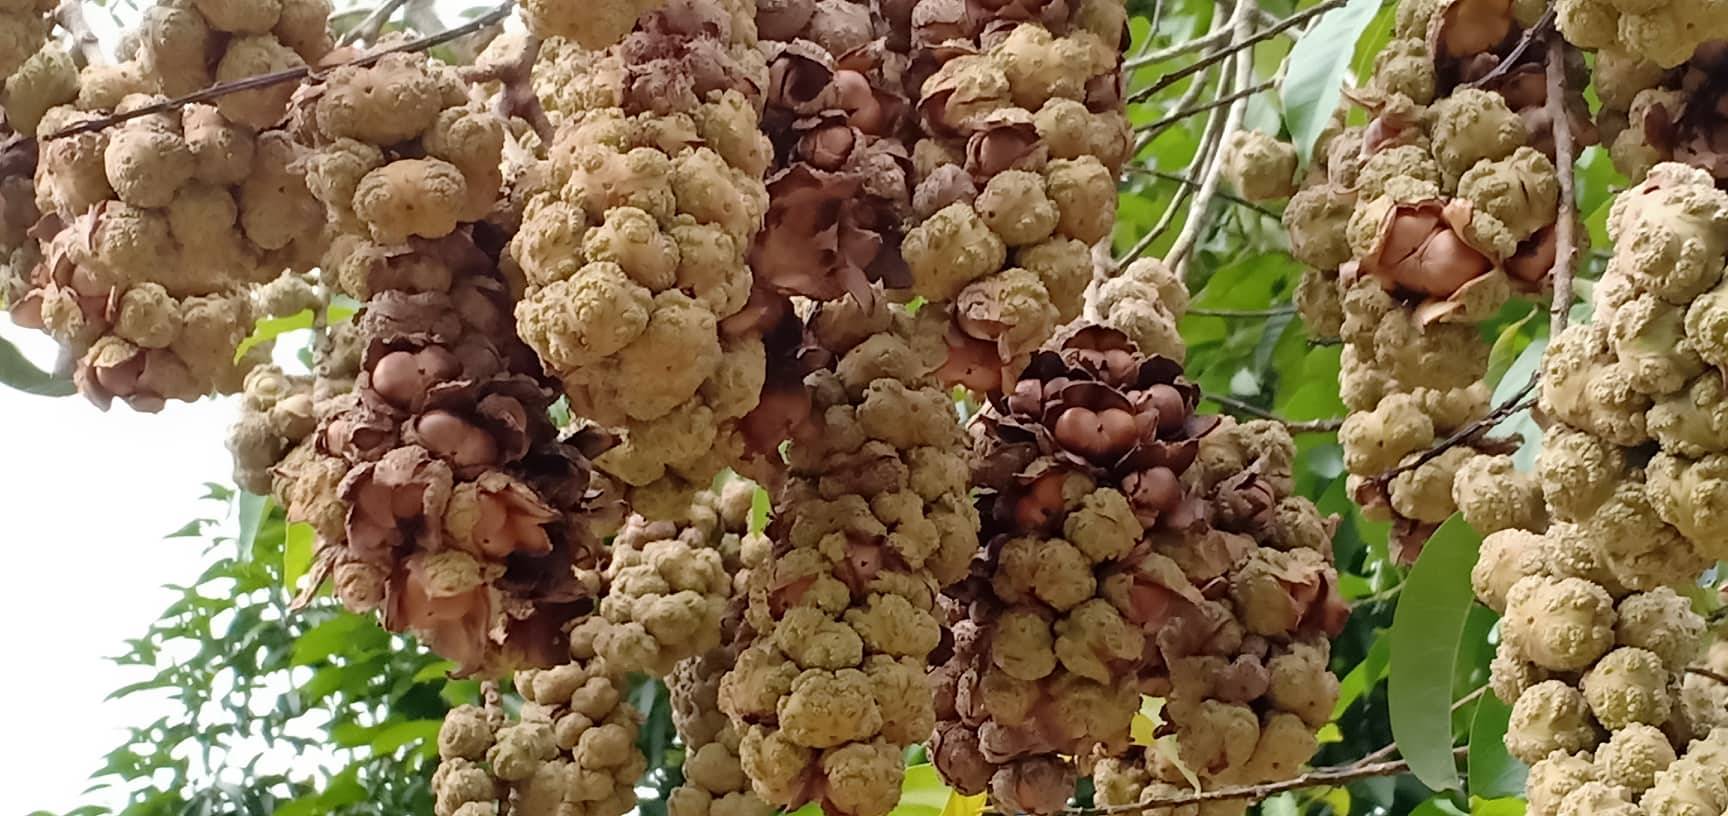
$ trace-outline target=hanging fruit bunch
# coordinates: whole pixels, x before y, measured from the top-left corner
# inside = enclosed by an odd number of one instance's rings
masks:
[[[1728,188],[1728,40],[1700,44],[1690,59],[1668,70],[1629,54],[1619,42],[1606,45],[1597,53],[1595,81],[1603,100],[1602,120],[1605,132],[1612,133],[1611,154],[1615,167],[1628,178],[1642,178],[1657,163],[1675,160],[1710,172],[1719,187]]]
[[[767,816],[776,810],[755,794],[742,766],[740,733],[719,705],[719,691],[724,675],[737,661],[738,651],[745,645],[738,637],[748,599],[741,594],[730,601],[717,629],[721,645],[681,661],[667,678],[674,723],[685,752],[683,768],[684,784],[670,793],[666,805],[670,816]],[[731,480],[722,489],[716,501],[720,525],[719,547],[725,569],[741,592],[748,587],[750,571],[765,564],[772,544],[763,533],[748,533],[748,520],[756,487],[745,480]]]
[[[88,68],[82,81],[67,82],[64,63],[45,64],[41,102],[65,101],[43,112],[35,183],[38,218],[28,232],[40,247],[24,254],[36,262],[27,270],[14,263],[7,286],[13,321],[48,332],[76,360],[75,379],[84,395],[105,408],[116,396],[137,410],[158,411],[167,400],[193,400],[210,393],[239,391],[246,371],[269,354],[264,343],[237,362],[234,351],[260,314],[248,292],[283,271],[310,268],[324,243],[319,208],[291,166],[299,154],[284,131],[257,132],[226,117],[216,106],[193,105],[129,119],[114,127],[55,137],[60,130],[150,105],[161,97],[91,87],[102,79]]]
[[[1650,813],[1690,812],[1689,807],[1728,808],[1728,791],[1720,783],[1728,731],[1681,679],[1686,668],[1702,658],[1704,623],[1683,593],[1711,563],[1728,555],[1714,519],[1712,461],[1728,444],[1711,391],[1722,387],[1707,328],[1728,245],[1728,199],[1706,171],[1671,163],[1656,165],[1640,184],[1616,197],[1608,225],[1616,249],[1596,290],[1595,322],[1570,326],[1550,344],[1543,365],[1541,411],[1550,422],[1536,470],[1553,523],[1543,532],[1509,528],[1488,537],[1472,577],[1479,599],[1504,615],[1498,653],[1492,667],[1494,691],[1514,709],[1505,741],[1510,752],[1532,766],[1529,794],[1532,813],[1553,814],[1639,807]]]
[[[757,123],[766,73],[749,12],[735,0],[680,0],[645,15],[628,35],[599,54],[564,54],[566,69],[582,72],[581,113],[567,108],[551,150],[551,184],[529,201],[512,253],[526,276],[528,293],[516,309],[521,335],[562,382],[574,414],[622,432],[622,442],[596,464],[626,487],[634,511],[655,519],[680,518],[695,493],[744,456],[744,440],[738,422],[756,406],[761,392],[766,357],[754,315],[744,314],[753,281],[744,255],[768,205],[761,178],[773,155]],[[582,38],[584,21],[530,17],[543,34]]]
[[[1126,12],[1120,0],[1056,3],[967,4],[945,0],[919,0],[908,16],[913,59],[907,87],[915,102],[921,131],[913,152],[915,225],[907,231],[902,248],[915,295],[948,307],[952,321],[942,379],[988,394],[1003,389],[1057,328],[1077,316],[1092,273],[1091,247],[1107,237],[1115,221],[1115,178],[1131,151],[1132,137],[1124,115],[1120,51],[1127,41]]]
[[[949,394],[933,378],[943,355],[946,318],[934,310],[919,310],[916,317],[877,298],[870,305],[847,299],[817,307],[805,322],[808,341],[831,361],[805,377],[813,409],[788,450],[789,477],[775,499],[771,555],[750,573],[744,647],[719,688],[719,703],[739,733],[742,765],[758,797],[779,808],[819,801],[827,812],[879,816],[892,809],[900,797],[903,748],[927,739],[935,720],[924,665],[942,636],[935,610],[939,588],[962,578],[977,545],[977,517],[967,498],[964,441]]]
[[[51,24],[49,15],[58,4],[55,0],[7,0],[0,4],[0,82],[8,82],[13,75],[43,50]],[[14,125],[14,131],[24,133],[34,132]]]
[[[1728,39],[1728,17],[1706,0],[1658,0],[1654,2],[1627,2],[1623,0],[1561,0],[1555,4],[1557,26],[1569,42],[1583,49],[1614,49],[1621,54],[1662,69],[1672,68],[1693,57],[1698,48],[1710,41]]]
[[[514,684],[525,700],[518,718],[506,724],[503,712],[493,713],[471,705],[454,708],[446,716],[438,738],[440,763],[432,781],[437,816],[479,816],[498,813],[557,814],[564,816],[622,816],[636,807],[635,783],[648,764],[637,743],[640,715],[626,699],[629,678],[596,653],[593,641],[603,621],[591,617],[569,632],[570,661],[551,669],[518,671]]]
[[[278,467],[278,487],[291,519],[311,521],[320,534],[320,564],[349,610],[380,613],[391,631],[410,630],[466,672],[553,665],[565,659],[564,627],[589,606],[598,584],[596,550],[585,515],[591,499],[587,457],[604,446],[591,433],[561,443],[546,411],[554,397],[533,354],[517,339],[511,315],[513,298],[500,274],[492,231],[475,225],[500,203],[505,122],[468,93],[454,71],[417,54],[391,53],[367,65],[341,66],[296,95],[293,123],[306,155],[297,163],[333,238],[322,265],[328,284],[365,303],[357,325],[364,348],[354,390],[320,417],[319,432]]]
[[[1510,526],[1541,527],[1536,483],[1512,470],[1506,443],[1477,437],[1438,453],[1429,449],[1487,414],[1489,390],[1482,381],[1489,350],[1477,327],[1516,292],[1535,294],[1545,288],[1556,252],[1559,184],[1554,161],[1553,111],[1563,111],[1576,144],[1594,140],[1579,96],[1549,105],[1545,49],[1517,50],[1530,12],[1511,3],[1405,3],[1398,8],[1393,42],[1378,58],[1374,80],[1357,98],[1372,117],[1364,128],[1335,128],[1321,139],[1315,168],[1284,214],[1297,259],[1320,270],[1306,279],[1297,300],[1319,333],[1337,332],[1344,340],[1341,395],[1352,412],[1340,434],[1354,497],[1376,518],[1393,521],[1402,553],[1409,558],[1434,527],[1457,510],[1486,532]],[[1578,74],[1582,65],[1567,64],[1558,70]],[[1336,279],[1335,297],[1324,282]]]

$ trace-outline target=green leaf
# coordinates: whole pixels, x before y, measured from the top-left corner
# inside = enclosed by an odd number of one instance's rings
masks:
[[[1432,790],[1458,789],[1460,782],[1452,754],[1453,738],[1451,726],[1452,680],[1463,629],[1473,601],[1470,572],[1477,559],[1480,537],[1456,514],[1427,541],[1401,592],[1390,635],[1391,649],[1389,692],[1389,711],[1393,736],[1414,775]]]
[[[754,535],[763,533],[768,525],[771,508],[771,500],[767,490],[759,486],[755,490],[752,496],[752,502],[747,529],[750,534]]]
[[[1525,816],[1527,808],[1525,800],[1516,795],[1502,798],[1486,799],[1471,797],[1471,816]]]
[[[299,581],[308,571],[313,559],[314,530],[309,524],[302,522],[289,523],[286,530],[283,554],[284,569],[283,574],[284,586],[290,596],[295,594]]]
[[[442,724],[442,719],[423,719],[392,724],[384,728],[373,737],[371,744],[372,752],[383,755],[393,754],[402,747],[435,739]]]
[[[1519,796],[1523,793],[1528,768],[1506,751],[1503,740],[1508,725],[1511,709],[1491,692],[1483,695],[1477,706],[1470,732],[1468,758],[1468,773],[1469,791],[1473,796],[1488,799]]]
[[[234,361],[239,361],[253,348],[263,343],[269,342],[288,332],[313,328],[314,320],[313,310],[305,309],[288,316],[259,319],[256,323],[253,332],[236,346]]]
[[[238,499],[238,522],[239,532],[237,543],[242,559],[250,558],[263,521],[268,511],[272,499],[248,492],[240,492]]]
[[[1463,812],[1450,800],[1441,796],[1435,796],[1419,805],[1410,812],[1410,816],[1464,816]]]
[[[904,776],[901,800],[892,812],[892,816],[941,816],[954,791],[941,780],[933,765],[926,763],[907,768]]]
[[[1332,719],[1337,721],[1354,702],[1380,683],[1384,676],[1390,658],[1391,648],[1390,641],[1385,632],[1380,632],[1376,636],[1364,659],[1349,671],[1339,683],[1339,695]]]
[[[1292,50],[1282,91],[1287,127],[1303,159],[1309,157],[1320,133],[1329,121],[1340,100],[1343,80],[1349,70],[1356,43],[1379,9],[1379,0],[1350,0],[1344,6],[1326,13],[1300,40]]]
[[[62,397],[76,393],[76,387],[70,379],[57,377],[36,367],[8,340],[0,337],[0,382],[14,389],[37,396]]]
[[[350,637],[363,629],[374,625],[366,618],[351,613],[339,615],[316,626],[299,637],[293,645],[292,664],[297,666],[310,665],[324,660],[350,644]]]

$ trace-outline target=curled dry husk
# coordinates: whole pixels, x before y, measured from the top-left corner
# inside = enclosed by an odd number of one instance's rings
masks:
[[[893,809],[901,793],[902,749],[928,738],[935,719],[924,665],[941,638],[935,610],[939,588],[962,577],[977,546],[977,517],[967,497],[964,441],[949,395],[931,376],[942,357],[944,317],[931,309],[912,316],[879,300],[866,306],[848,298],[818,307],[807,319],[803,335],[823,353],[810,355],[808,418],[793,428],[789,477],[776,496],[770,555],[750,574],[742,650],[720,686],[717,699],[737,730],[742,766],[760,799],[781,808],[819,801],[827,812],[879,816]]]

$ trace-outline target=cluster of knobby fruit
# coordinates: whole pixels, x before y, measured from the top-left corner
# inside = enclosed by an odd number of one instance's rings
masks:
[[[636,744],[640,715],[628,701],[629,676],[597,654],[594,641],[605,621],[591,616],[569,632],[569,662],[550,669],[517,671],[514,685],[525,701],[516,720],[506,723],[502,712],[491,713],[474,706],[460,706],[447,714],[438,738],[441,762],[433,778],[436,816],[498,816],[501,812],[523,816],[623,816],[636,806],[635,782],[647,768],[647,760]]]
[[[1604,107],[1599,115],[1605,134],[1612,134],[1611,155],[1616,168],[1628,178],[1642,178],[1655,164],[1674,160],[1711,172],[1718,186],[1728,189],[1728,38],[1700,45],[1689,60],[1669,69],[1630,55],[1620,46],[1607,46],[1597,52],[1594,78]]]
[[[732,480],[722,487],[716,503],[720,528],[718,547],[726,573],[732,578],[734,594],[717,628],[721,644],[681,661],[666,679],[675,727],[684,750],[683,784],[668,795],[667,809],[670,816],[767,816],[776,810],[755,794],[743,768],[740,752],[740,733],[719,705],[719,688],[725,673],[731,669],[743,644],[737,637],[743,621],[750,571],[766,563],[771,545],[764,533],[747,531],[756,487],[748,481]]]
[[[235,348],[266,310],[303,308],[279,290],[254,301],[253,291],[286,270],[306,270],[316,262],[324,240],[320,210],[292,167],[297,155],[290,136],[281,130],[260,131],[210,105],[192,105],[130,119],[116,126],[55,138],[59,130],[160,102],[148,74],[125,83],[99,65],[78,73],[68,57],[49,47],[8,82],[9,121],[40,131],[37,152],[12,170],[34,169],[33,184],[19,172],[5,174],[5,244],[10,254],[0,284],[15,323],[45,331],[61,343],[81,392],[105,408],[116,396],[137,410],[156,411],[169,399],[190,401],[213,392],[238,392],[246,371],[269,356],[269,344],[261,344],[236,361]]]
[[[1398,8],[1393,45],[1379,55],[1374,82],[1356,98],[1373,116],[1365,127],[1336,129],[1322,138],[1308,183],[1284,212],[1294,254],[1315,270],[1297,298],[1317,334],[1337,333],[1344,340],[1341,394],[1351,413],[1340,434],[1354,497],[1373,518],[1395,521],[1395,538],[1408,558],[1436,525],[1458,510],[1483,531],[1540,524],[1541,503],[1535,481],[1519,477],[1494,441],[1478,441],[1430,454],[1437,441],[1487,414],[1489,392],[1482,380],[1490,351],[1476,324],[1495,314],[1513,292],[1538,293],[1546,286],[1557,248],[1558,179],[1553,160],[1553,109],[1562,108],[1577,143],[1589,144],[1594,135],[1579,96],[1549,106],[1544,49],[1530,49],[1515,58],[1516,45],[1535,10],[1505,0],[1488,3],[1404,1]],[[1561,70],[1580,74],[1582,61]]]
[[[977,514],[968,499],[965,441],[949,394],[933,376],[945,357],[947,317],[932,308],[911,313],[873,297],[867,305],[849,298],[814,307],[803,324],[811,415],[796,427],[788,453],[789,475],[775,500],[771,552],[750,574],[742,650],[719,688],[718,701],[737,729],[742,764],[759,798],[778,807],[819,801],[828,812],[879,816],[894,808],[901,792],[902,749],[928,739],[935,720],[925,666],[942,635],[936,612],[939,589],[963,577],[977,546]]]
[[[1122,332],[1084,326],[1038,354],[984,423],[975,469],[987,542],[967,581],[949,592],[952,639],[938,678],[938,728],[931,747],[938,769],[960,791],[989,793],[1002,808],[1045,814],[1063,808],[1073,790],[1076,765],[1093,770],[1099,805],[1118,805],[1185,792],[1292,776],[1317,748],[1314,732],[1330,718],[1337,685],[1327,666],[1329,643],[1346,616],[1331,563],[1331,525],[1304,499],[1290,496],[1294,442],[1275,423],[1221,421],[1192,414],[1199,395],[1171,359],[1140,354]],[[1129,746],[1129,726],[1144,694],[1165,698],[1165,730],[1178,744],[1174,755]]]
[[[533,353],[515,337],[512,294],[498,264],[503,241],[483,219],[500,204],[505,125],[451,69],[417,54],[391,54],[366,67],[342,66],[297,92],[290,122],[300,156],[293,166],[331,240],[322,265],[328,285],[365,302],[357,323],[360,365],[353,391],[317,405],[318,431],[289,453],[277,470],[277,493],[292,520],[311,521],[320,536],[320,563],[346,607],[357,612],[381,611],[386,628],[411,631],[466,672],[555,665],[567,659],[563,629],[590,606],[599,581],[596,547],[588,530],[589,462],[605,441],[589,433],[561,443],[547,412],[554,396]]]
[[[1568,41],[1581,48],[1616,52],[1619,56],[1667,69],[1686,62],[1698,48],[1711,41],[1728,39],[1728,15],[1712,0],[1559,0],[1555,5],[1557,26]]]
[[[138,29],[122,44],[123,63],[116,68],[118,74],[137,78],[151,86],[152,91],[176,98],[219,82],[226,82],[321,62],[334,49],[327,21],[333,8],[328,0],[161,0],[146,11]],[[237,123],[260,130],[279,124],[296,86],[290,82],[218,97],[216,104],[224,116]]]
[[[1496,532],[1486,539],[1472,580],[1481,601],[1504,614],[1491,683],[1497,695],[1514,707],[1505,741],[1512,754],[1533,765],[1528,788],[1532,812],[1544,816],[1593,813],[1640,814],[1718,813],[1728,805],[1728,710],[1710,710],[1711,694],[1681,680],[1684,670],[1702,657],[1704,623],[1684,594],[1711,563],[1728,556],[1728,526],[1720,507],[1728,469],[1728,420],[1721,395],[1728,336],[1728,197],[1704,170],[1665,162],[1615,200],[1608,224],[1615,251],[1594,293],[1594,322],[1570,326],[1551,342],[1543,363],[1540,409],[1549,424],[1535,470],[1552,523]]]
[[[1132,151],[1132,136],[1123,113],[1121,50],[1127,40],[1127,16],[1122,0],[974,4],[944,0],[919,0],[906,17],[913,65],[908,71],[921,132],[912,152],[915,225],[904,235],[903,254],[914,294],[948,305],[952,320],[942,379],[988,393],[1006,389],[1034,351],[1080,313],[1085,289],[1093,277],[1090,247],[1108,237],[1114,223],[1116,173]]]
[[[758,124],[767,67],[755,44],[753,16],[739,0],[678,0],[642,16],[633,30],[598,54],[552,43],[541,58],[583,88],[552,105],[562,121],[550,150],[550,175],[544,191],[530,198],[512,252],[527,280],[527,294],[517,308],[520,334],[562,381],[575,415],[622,432],[623,441],[596,464],[626,487],[633,510],[652,519],[679,519],[694,496],[728,466],[741,464],[746,450],[741,421],[760,400],[766,359],[755,310],[746,309],[753,279],[744,256],[769,204],[761,181],[773,153]],[[542,34],[582,39],[586,19],[566,19],[566,27],[529,15]],[[630,3],[613,3],[593,11],[600,20]]]

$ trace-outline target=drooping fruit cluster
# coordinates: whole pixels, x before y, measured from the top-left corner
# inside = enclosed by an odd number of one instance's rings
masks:
[[[1093,271],[1089,247],[1107,238],[1115,221],[1115,175],[1131,151],[1132,139],[1124,114],[1119,51],[1127,38],[1126,10],[1120,1],[972,5],[944,0],[920,0],[908,16],[915,66],[909,73],[922,132],[913,152],[915,226],[907,231],[902,249],[914,294],[949,307],[953,322],[942,379],[988,393],[1002,390],[1061,324],[1076,318]]]
[[[419,55],[392,54],[367,67],[340,67],[297,94],[292,124],[306,154],[300,162],[319,224],[333,235],[323,267],[328,284],[365,302],[357,325],[363,348],[355,389],[321,410],[318,432],[277,467],[278,491],[291,519],[310,521],[320,535],[320,561],[349,610],[381,613],[387,629],[411,631],[466,672],[553,665],[564,660],[564,630],[598,590],[597,548],[588,527],[589,457],[605,447],[603,438],[588,432],[561,443],[547,412],[554,396],[533,353],[516,337],[511,293],[500,271],[491,226],[474,224],[494,210],[501,197],[504,122],[475,100],[452,71]]]
[[[623,816],[636,806],[635,783],[648,765],[636,743],[640,715],[626,700],[629,679],[593,650],[600,619],[592,617],[570,632],[570,662],[548,669],[517,672],[514,684],[525,700],[517,721],[506,724],[474,706],[459,706],[448,713],[437,739],[441,761],[433,780],[436,816],[497,816],[500,812],[527,816]]]
[[[1166,699],[1161,715],[1176,744],[1173,753],[1144,746],[1120,761],[1101,764],[1095,778],[1100,803],[1124,804],[1193,790],[1190,773],[1204,791],[1294,777],[1319,747],[1314,733],[1330,719],[1338,697],[1338,681],[1329,670],[1330,640],[1342,630],[1349,611],[1338,592],[1331,542],[1337,519],[1322,517],[1310,501],[1292,494],[1293,441],[1281,425],[1265,421],[1225,422],[1199,439],[1197,457],[1183,481],[1187,495],[1197,502],[1200,522],[1182,530],[1149,530],[1146,541],[1157,560],[1143,561],[1158,578],[1138,600],[1142,607],[1163,616],[1163,628],[1153,630],[1156,649],[1141,675],[1143,692]],[[1206,813],[1241,814],[1248,803],[1235,801],[1206,804]]]
[[[1514,708],[1505,743],[1513,754],[1533,766],[1528,790],[1532,813],[1693,813],[1728,807],[1728,791],[1720,783],[1727,737],[1719,718],[1684,704],[1682,672],[1700,656],[1705,623],[1673,588],[1691,587],[1708,564],[1724,556],[1723,536],[1711,527],[1718,488],[1711,483],[1710,462],[1728,443],[1715,419],[1723,373],[1707,358],[1710,293],[1721,281],[1728,242],[1728,197],[1705,171],[1671,163],[1657,165],[1637,186],[1617,196],[1608,221],[1616,250],[1596,290],[1594,323],[1572,325],[1551,342],[1544,361],[1541,412],[1550,420],[1536,472],[1552,522],[1544,532],[1510,528],[1488,536],[1472,579],[1480,600],[1504,614],[1492,679],[1495,692]]]
[[[868,305],[849,299],[818,306],[805,325],[811,343],[834,362],[806,376],[814,411],[796,431],[788,455],[790,475],[775,501],[772,555],[750,573],[746,644],[719,689],[719,703],[739,733],[742,765],[760,799],[785,808],[816,800],[830,813],[879,816],[894,808],[901,791],[902,749],[929,737],[935,718],[924,664],[941,639],[935,601],[940,587],[961,578],[977,546],[977,516],[968,502],[964,441],[950,397],[932,375],[943,359],[946,318],[934,310],[919,310],[915,317],[876,298]]]
[[[1585,49],[1616,49],[1641,61],[1668,68],[1681,64],[1691,57],[1700,46],[1710,41],[1728,39],[1728,20],[1718,5],[1708,0],[1561,0],[1555,4],[1557,25],[1569,43]]]
[[[1209,425],[1192,414],[1199,390],[1180,378],[1180,366],[1165,358],[1140,356],[1122,333],[1088,326],[1036,355],[984,422],[973,478],[986,492],[980,503],[986,545],[966,581],[950,590],[952,653],[936,672],[938,725],[931,749],[938,771],[958,790],[970,795],[988,790],[998,806],[1018,812],[1050,813],[1064,806],[1075,784],[1074,758],[1119,754],[1127,748],[1130,721],[1140,705],[1137,670],[1148,662],[1149,635],[1164,623],[1160,609],[1145,608],[1143,596],[1156,595],[1158,558],[1142,541],[1147,528],[1183,529],[1197,518],[1180,481]]]
[[[745,644],[737,638],[748,599],[741,594],[732,600],[718,626],[721,645],[680,662],[667,679],[674,723],[685,752],[683,769],[684,784],[670,793],[667,802],[669,816],[767,816],[776,810],[753,792],[740,757],[740,733],[719,705],[719,691],[724,675],[737,661],[737,654]],[[741,593],[749,586],[749,571],[765,564],[772,544],[763,533],[747,533],[748,517],[755,489],[748,481],[734,480],[725,484],[718,501],[722,534],[719,545],[725,567]]]
[[[1604,107],[1600,115],[1605,133],[1611,133],[1611,155],[1616,168],[1630,179],[1642,178],[1657,163],[1673,160],[1711,172],[1718,186],[1728,190],[1728,39],[1700,45],[1690,59],[1669,71],[1629,55],[1615,44],[1598,51],[1594,77]]]
[[[583,89],[561,103],[563,120],[551,149],[551,184],[531,199],[511,251],[526,276],[528,293],[516,310],[522,336],[563,383],[574,414],[622,431],[623,442],[596,463],[626,487],[634,510],[652,519],[677,519],[689,506],[692,495],[745,453],[739,421],[758,404],[766,362],[754,312],[746,310],[753,278],[743,259],[768,205],[761,178],[773,154],[757,123],[767,68],[755,45],[754,21],[737,0],[680,0],[643,16],[632,33],[602,53],[584,54],[562,45],[554,57]]]
[[[1552,109],[1547,100],[1546,58],[1534,50],[1502,67],[1529,21],[1512,2],[1407,2],[1400,4],[1393,43],[1379,55],[1374,82],[1358,98],[1373,118],[1365,128],[1336,128],[1324,137],[1307,187],[1294,197],[1284,214],[1295,256],[1322,272],[1309,273],[1296,299],[1318,334],[1337,333],[1344,341],[1341,395],[1352,412],[1340,434],[1354,497],[1376,518],[1395,521],[1399,544],[1417,546],[1438,523],[1462,508],[1471,522],[1489,528],[1541,525],[1534,482],[1516,476],[1493,442],[1481,440],[1429,457],[1435,442],[1487,414],[1488,391],[1481,382],[1490,351],[1475,324],[1494,315],[1513,292],[1537,292],[1546,286],[1555,251],[1559,183],[1553,162]],[[1562,104],[1576,140],[1587,145],[1592,139],[1579,98]]]
[[[738,535],[723,529],[718,496],[707,491],[697,494],[682,525],[667,521],[652,522],[633,514],[610,542],[605,591],[597,610],[607,623],[596,637],[596,651],[620,671],[642,671],[657,677],[668,676],[679,662],[708,652],[723,645],[722,619],[733,596],[736,559],[728,565],[725,553],[739,550]],[[749,482],[734,479],[728,486],[736,485],[747,491]]]
[[[238,391],[246,371],[270,353],[265,343],[237,362],[234,351],[260,314],[248,292],[286,270],[305,270],[315,263],[324,241],[320,211],[293,166],[299,152],[283,131],[255,132],[207,104],[188,107],[134,118],[112,128],[41,141],[35,177],[35,220],[28,233],[39,249],[15,251],[4,286],[14,322],[49,332],[78,362],[74,377],[84,395],[103,407],[118,397],[137,410],[156,411],[168,400],[193,400],[210,393]],[[126,112],[157,102],[159,97],[101,85],[101,78],[87,68],[84,79],[67,84],[69,63],[41,66],[59,79],[44,82],[36,103],[61,102],[43,112],[38,128],[44,135],[115,112]]]

